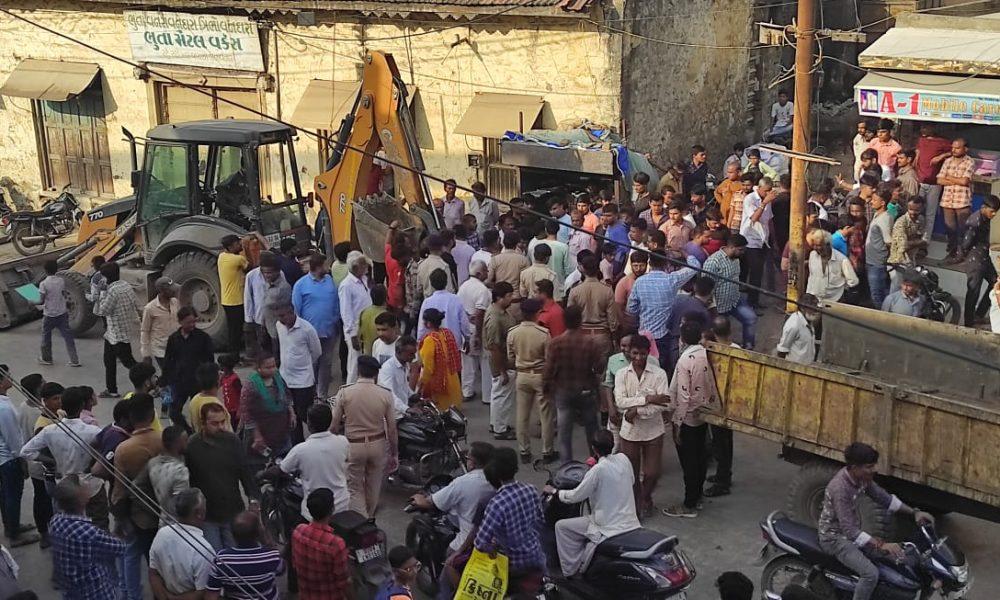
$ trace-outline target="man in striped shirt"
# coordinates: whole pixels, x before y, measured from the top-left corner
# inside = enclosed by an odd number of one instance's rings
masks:
[[[277,600],[279,596],[276,584],[277,577],[284,573],[285,566],[277,550],[272,548],[267,533],[260,524],[259,514],[252,511],[246,511],[237,515],[232,521],[232,531],[236,546],[218,551],[209,579],[205,596],[205,600],[215,600],[224,596],[228,600]]]

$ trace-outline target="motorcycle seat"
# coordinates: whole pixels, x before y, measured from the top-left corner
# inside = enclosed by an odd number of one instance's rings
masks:
[[[647,558],[659,552],[669,552],[677,543],[677,538],[673,536],[666,536],[659,532],[644,528],[640,528],[613,536],[601,542],[595,550],[595,554],[611,557],[620,557],[640,559]]]
[[[823,558],[831,560],[836,560],[822,549],[819,542],[817,528],[785,518],[774,520],[773,527],[775,532],[782,542],[799,551],[803,554],[813,558]]]

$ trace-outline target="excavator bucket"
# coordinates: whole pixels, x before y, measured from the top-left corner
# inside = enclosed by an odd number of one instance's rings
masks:
[[[371,195],[354,202],[354,220],[357,237],[361,250],[367,257],[376,262],[385,262],[384,246],[390,222],[399,221],[399,232],[412,234],[418,240],[427,228],[425,219],[432,219],[431,215],[423,210],[411,206],[408,211],[398,199],[386,194],[380,195]]]

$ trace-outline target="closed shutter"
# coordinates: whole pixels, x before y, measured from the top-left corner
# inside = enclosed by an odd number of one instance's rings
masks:
[[[108,197],[114,197],[112,173],[102,90],[99,83],[92,86],[79,95],[62,102],[50,101],[36,101],[36,110],[41,123],[44,170],[43,176],[45,187],[59,189],[68,184],[74,193]]]
[[[242,90],[211,88],[203,88],[193,89],[188,87],[164,84],[158,84],[158,123],[175,123],[211,119],[260,119],[260,115],[229,103],[229,101],[259,112],[261,108],[259,94],[254,90]]]

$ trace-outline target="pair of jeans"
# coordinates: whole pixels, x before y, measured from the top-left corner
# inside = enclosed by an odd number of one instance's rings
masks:
[[[231,306],[222,306],[226,318],[227,340],[230,352],[239,355],[244,349],[244,344],[243,333],[245,316],[243,304]]]
[[[320,338],[321,354],[314,367],[314,376],[316,384],[316,393],[320,398],[325,399],[329,396],[329,390],[332,379],[332,370],[334,354],[338,346],[338,334],[331,337]]]
[[[33,516],[38,532],[42,535],[47,535],[48,531],[48,524],[54,514],[53,501],[47,490],[44,479],[32,478],[31,480],[33,488]]]
[[[888,296],[890,287],[890,276],[886,265],[875,265],[865,264],[866,274],[873,306],[877,310],[881,310],[884,299]]]
[[[143,600],[143,593],[142,561],[145,560],[148,565],[150,548],[156,533],[156,529],[146,529],[134,528],[125,540],[125,552],[123,562],[123,568],[127,600]]]
[[[21,460],[14,458],[0,465],[0,512],[7,537],[15,537],[20,526],[21,506],[24,485],[24,481]]]
[[[703,488],[707,473],[708,459],[708,452],[706,447],[707,423],[697,426],[681,425],[679,434],[680,444],[675,446],[682,469],[685,488],[684,503],[685,508],[694,510],[702,497]]]
[[[133,354],[131,344],[127,342],[115,343],[113,344],[105,339],[104,342],[103,359],[105,370],[105,389],[111,393],[118,393],[117,376],[117,362],[121,362],[127,371],[131,369],[136,363]]]
[[[234,547],[235,544],[230,523],[206,522],[201,526],[206,540],[216,552],[228,547]]]
[[[710,428],[712,443],[712,451],[717,463],[715,475],[716,481],[716,485],[723,488],[730,488],[732,479],[733,449],[733,431],[727,428],[710,424]]]
[[[78,363],[79,361],[74,336],[70,328],[68,312],[58,316],[44,316],[42,326],[42,338],[40,351],[42,360],[48,362],[52,362],[52,335],[54,329],[59,331],[65,343],[69,359],[71,363]]]
[[[741,280],[751,286],[758,288],[762,285],[763,274],[768,252],[768,248],[752,248],[746,247],[741,263]],[[758,289],[747,289],[747,298],[751,306],[755,308],[759,307],[760,297]]]
[[[942,208],[942,214],[944,219],[947,232],[947,249],[950,254],[960,250],[960,245],[964,237],[965,225],[970,215],[971,209],[967,207],[960,209]]]
[[[307,414],[310,408],[313,404],[316,396],[316,386],[312,386],[305,388],[288,388],[292,397],[294,410],[297,423],[291,434],[293,444],[301,443],[305,439],[304,431],[306,427],[307,418]]]
[[[186,420],[184,413],[184,407],[186,403],[194,394],[194,393],[177,385],[170,385],[170,402],[168,408],[169,416],[172,424],[183,427],[189,434],[193,433],[193,430]]]
[[[924,240],[930,242],[934,229],[943,188],[943,186],[931,184],[925,184],[921,183],[919,189],[919,195],[925,199],[925,207],[924,211],[926,227],[924,236]]]
[[[997,280],[997,273],[985,251],[972,260],[973,266],[967,273],[967,289],[964,304],[964,322],[966,327],[973,327],[977,316],[981,316],[987,314],[990,304],[989,294]],[[985,294],[980,293],[984,280],[987,284]]]
[[[755,348],[755,337],[756,325],[758,318],[754,309],[751,305],[746,296],[741,296],[736,306],[721,315],[731,316],[741,323],[742,331],[742,346],[744,349],[751,350]]]
[[[879,570],[869,557],[851,541],[843,537],[832,540],[820,538],[820,548],[836,557],[839,562],[859,576],[859,580],[852,596],[853,600],[869,600],[873,595],[879,581]]]
[[[573,427],[575,422],[581,421],[586,435],[585,447],[589,447],[590,441],[598,429],[598,413],[597,392],[592,390],[557,390],[554,395],[557,414],[557,436],[560,444],[561,460],[565,462],[573,460],[572,455]]]

